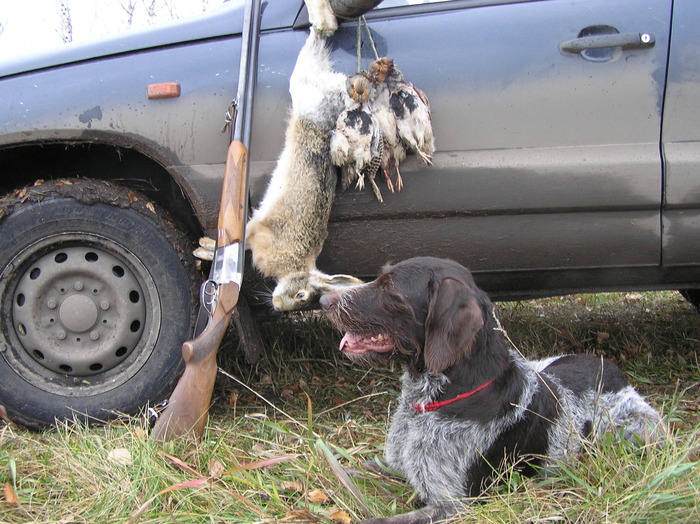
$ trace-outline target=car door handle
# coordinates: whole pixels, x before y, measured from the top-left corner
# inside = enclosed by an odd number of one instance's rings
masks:
[[[627,33],[619,34],[606,34],[581,37],[560,43],[560,49],[565,52],[576,53],[589,49],[595,49],[613,47],[620,47],[624,49],[647,48],[653,47],[656,41],[654,35],[650,33]]]

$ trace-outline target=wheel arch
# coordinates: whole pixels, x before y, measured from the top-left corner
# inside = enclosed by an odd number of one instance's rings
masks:
[[[196,198],[195,193],[183,177],[178,179],[160,162],[136,147],[97,140],[67,140],[63,141],[37,142],[3,147],[0,151],[0,167],[5,174],[0,182],[0,194],[6,194],[14,190],[32,185],[39,180],[45,180],[85,178],[108,181],[116,185],[137,191],[150,199],[165,210],[192,238],[201,235],[205,225],[203,203]]]

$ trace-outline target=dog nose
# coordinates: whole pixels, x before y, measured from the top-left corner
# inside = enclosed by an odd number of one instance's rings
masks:
[[[330,294],[326,294],[322,295],[319,301],[321,306],[324,311],[326,311],[330,309],[334,303],[334,302]]]

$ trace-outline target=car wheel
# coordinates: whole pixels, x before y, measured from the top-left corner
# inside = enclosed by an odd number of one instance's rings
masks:
[[[680,291],[681,295],[689,302],[693,305],[698,312],[700,312],[700,289],[685,289]]]
[[[31,187],[3,200],[3,220],[0,226],[0,306],[2,313],[0,336],[0,405],[4,406],[10,419],[32,428],[42,428],[61,420],[105,421],[121,414],[133,414],[147,404],[162,400],[170,392],[182,369],[181,344],[192,333],[194,304],[192,271],[184,256],[186,240],[169,221],[141,196],[103,182],[80,182]]]

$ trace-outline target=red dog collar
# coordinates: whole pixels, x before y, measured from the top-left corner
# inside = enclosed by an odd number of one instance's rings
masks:
[[[471,391],[459,395],[453,398],[447,400],[431,402],[425,405],[415,404],[413,406],[414,410],[421,412],[434,411],[442,407],[463,399],[465,399],[475,394],[491,385],[495,380],[495,378],[483,384]]]

